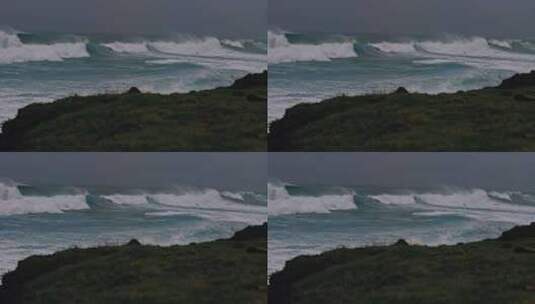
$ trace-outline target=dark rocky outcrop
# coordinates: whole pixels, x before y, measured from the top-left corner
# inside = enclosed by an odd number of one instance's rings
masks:
[[[137,87],[134,87],[130,88],[127,92],[127,94],[140,94],[142,93]]]
[[[157,303],[161,304],[192,303],[267,304],[266,272],[267,264],[267,238],[264,226],[248,228],[238,233],[231,239],[171,247],[145,246],[134,240],[124,246],[102,247],[83,249],[74,248],[46,256],[33,256],[20,261],[16,270],[4,275],[0,289],[0,303],[13,304],[73,304]]]
[[[535,223],[528,226],[516,227],[506,232],[498,239],[446,246],[433,247],[410,245],[403,241],[399,241],[393,245],[350,249],[344,248],[333,250],[314,256],[301,256],[288,261],[283,270],[272,275],[270,279],[269,294],[269,303],[278,304],[319,304],[327,303],[350,304],[373,304],[377,303],[392,304],[434,303],[447,304],[512,304],[535,303]]]
[[[409,94],[409,92],[406,88],[402,87],[400,87],[393,93],[396,94]]]
[[[503,89],[514,89],[524,87],[531,87],[535,86],[535,71],[531,71],[533,72],[522,74],[517,74],[510,78],[503,81],[498,87],[498,88]]]
[[[268,75],[267,71],[262,72],[264,73],[256,74],[249,74],[242,78],[235,81],[231,86],[231,88],[236,89],[244,89],[261,86],[267,86],[267,84],[268,78],[267,80]]]
[[[531,238],[535,238],[535,223],[525,226],[517,226],[508,231],[504,232],[500,237],[499,240],[504,241],[512,241],[520,239]]]
[[[452,151],[535,151],[535,72],[527,74],[520,74],[506,80],[498,87],[436,95],[412,93],[401,87],[393,93],[356,96],[339,96],[317,103],[299,104],[286,110],[284,117],[271,123],[268,138],[269,151],[309,151],[326,152],[349,151],[427,151],[431,152]]]
[[[265,223],[263,225],[259,226],[250,226],[242,230],[235,233],[231,240],[236,241],[248,241],[254,239],[263,238],[267,238],[267,229],[268,225],[269,224]]]
[[[267,73],[247,75],[230,87],[179,94],[164,95],[160,94],[142,93],[136,87],[123,94],[107,94],[83,97],[73,96],[50,103],[38,103],[29,105],[19,110],[16,118],[3,123],[0,138],[0,151],[124,151],[204,151],[209,152],[266,151],[267,81]]]

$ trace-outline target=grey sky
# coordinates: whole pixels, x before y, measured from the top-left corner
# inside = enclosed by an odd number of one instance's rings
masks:
[[[497,190],[501,189],[531,191],[535,191],[535,153],[274,153],[269,156],[269,176],[283,181],[299,184],[350,185],[370,185],[400,187],[423,187],[450,186],[468,188],[478,187]]]
[[[192,33],[202,35],[219,35],[231,37],[256,37],[265,33],[267,25],[267,0],[125,0],[23,0],[1,0],[0,11],[0,25],[7,26],[26,31],[84,32],[97,33],[166,33],[171,32]]]
[[[535,37],[535,1],[531,0],[333,0],[329,1],[321,0],[269,0],[269,21],[270,27],[276,27],[289,30],[305,32],[367,33],[379,33],[424,34],[445,33],[488,36]]]
[[[111,186],[141,188],[146,187],[155,188],[177,185],[188,185],[206,187],[227,190],[242,190],[265,191],[267,175],[267,159],[265,153],[0,153],[0,177],[8,178],[21,183],[70,186]]]

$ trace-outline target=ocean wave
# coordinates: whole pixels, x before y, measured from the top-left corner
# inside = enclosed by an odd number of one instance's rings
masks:
[[[0,31],[0,64],[7,64],[40,61],[62,61],[65,59],[80,58],[91,57],[87,49],[87,42],[65,42],[49,44],[27,44],[23,43],[15,32]]]
[[[46,195],[40,194],[25,195],[16,183],[10,182],[0,182],[0,216],[45,213],[62,213],[66,211],[86,210],[118,209],[125,210],[129,209],[165,214],[166,211],[179,213],[196,214],[213,218],[239,218],[239,214],[246,219],[245,213],[260,216],[266,216],[267,209],[266,204],[262,205],[260,195],[239,192],[221,191],[211,189],[180,191],[176,193],[166,192],[159,193],[141,192],[130,194],[121,193],[102,195],[80,190],[76,193],[62,194],[50,194]],[[245,198],[251,196],[253,201]]]
[[[24,196],[19,190],[17,184],[0,183],[0,215],[4,216],[28,214],[47,213],[62,213],[65,211],[89,209],[85,194],[44,196]]]
[[[305,61],[331,61],[332,59],[353,58],[358,56],[354,48],[354,42],[329,42],[318,44],[295,44],[290,42],[284,33],[277,33],[270,31],[268,33],[268,61],[275,64],[282,63]]]
[[[480,37],[474,37],[472,38],[461,38],[441,40],[394,42],[383,41],[369,44],[373,47],[386,55],[397,55],[424,58],[421,60],[416,60],[415,63],[424,64],[433,64],[456,63],[477,68],[492,69],[499,69],[517,72],[527,72],[535,67],[535,55],[531,52],[526,52],[526,46],[530,43],[513,40],[504,40],[488,39]]]
[[[328,194],[317,196],[304,196],[292,195],[287,191],[285,186],[270,183],[268,186],[268,200],[269,214],[273,216],[295,214],[320,214],[331,213],[332,211],[349,210],[357,209],[357,206],[354,201],[354,197],[355,193],[352,192],[336,194]]]
[[[254,53],[246,52],[244,42],[236,40],[223,40],[213,37],[205,38],[194,38],[178,41],[163,41],[165,40],[155,41],[123,42],[119,41],[101,44],[117,53],[130,54],[140,54],[158,56],[167,56],[165,55],[180,56],[213,57],[230,59],[253,60],[264,60],[266,55]]]
[[[480,189],[474,189],[470,190],[463,190],[439,193],[428,193],[390,194],[373,195],[368,197],[378,202],[387,205],[408,206],[417,208],[432,209],[438,212],[456,210],[464,212],[473,211],[507,212],[514,213],[528,213],[535,217],[535,202],[531,202],[531,205],[524,203],[517,203],[513,198],[514,192],[506,192],[488,191]]]

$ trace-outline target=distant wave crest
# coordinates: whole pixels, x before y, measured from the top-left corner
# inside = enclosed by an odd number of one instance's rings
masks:
[[[358,57],[353,42],[327,42],[319,44],[295,44],[290,42],[284,33],[277,33],[269,30],[268,35],[268,45],[269,49],[268,54],[269,62],[274,64],[283,63],[305,61],[329,61],[333,59]]]

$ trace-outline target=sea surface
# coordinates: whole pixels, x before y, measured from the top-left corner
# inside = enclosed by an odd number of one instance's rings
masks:
[[[155,36],[99,35],[82,35],[66,33],[29,33],[7,28],[0,29],[0,124],[16,115],[18,109],[34,102],[50,102],[57,99],[77,94],[82,95],[123,92],[134,86],[146,91],[161,93],[186,92],[229,85],[235,80],[251,72],[259,72],[267,68],[266,56],[267,50],[265,38],[256,39],[201,37],[185,34],[179,34]]]
[[[269,214],[269,239],[268,270],[270,274],[283,268],[286,261],[300,255],[312,255],[340,247],[360,247],[374,245],[390,245],[402,238],[413,244],[431,245],[453,244],[498,237],[503,232],[519,224],[528,224],[535,221],[535,193],[512,191],[505,189],[467,189],[446,187],[401,189],[367,186],[337,186],[297,185],[274,181],[268,186]]]
[[[180,186],[163,189],[133,189],[106,187],[81,187],[19,184],[5,179],[0,185],[0,277],[8,271],[15,269],[18,261],[32,255],[53,253],[57,251],[74,247],[86,247],[123,244],[134,238],[145,244],[167,245],[186,244],[231,237],[235,232],[248,226],[262,224],[267,220],[267,205],[265,193],[229,191]]]
[[[455,35],[427,36],[396,36],[361,34],[351,35],[306,34],[274,30],[268,32],[269,84],[269,121],[281,118],[287,108],[302,102],[316,102],[339,95],[356,95],[391,92],[402,86],[413,92],[431,93],[452,92],[498,85],[502,80],[520,72],[528,72],[535,68],[535,40],[485,37],[467,37]]]

